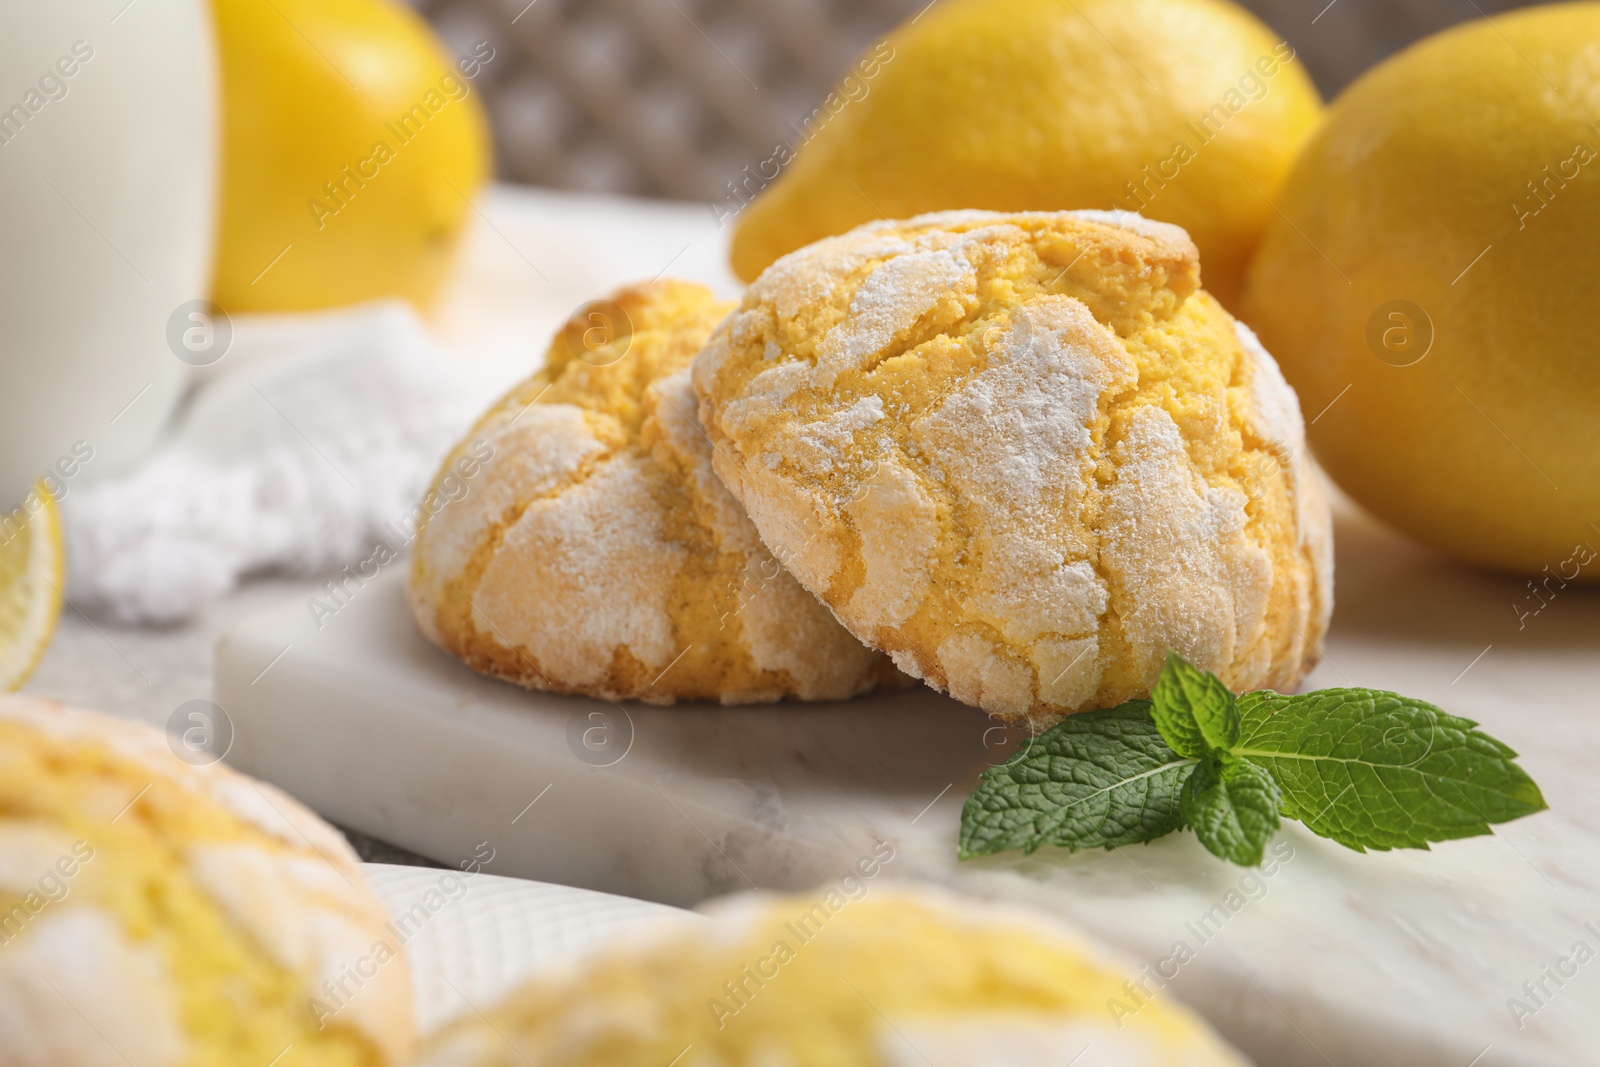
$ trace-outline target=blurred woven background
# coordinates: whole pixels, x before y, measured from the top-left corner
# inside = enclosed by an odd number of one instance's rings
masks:
[[[475,83],[485,91],[497,138],[499,175],[504,179],[551,187],[708,201],[719,199],[742,168],[768,158],[777,143],[795,141],[790,125],[808,114],[855,58],[896,24],[923,11],[928,0],[524,0],[411,0],[440,30],[455,52],[466,56],[477,42],[488,41],[496,54]],[[1244,0],[1296,48],[1329,98],[1367,67],[1406,44],[1439,28],[1524,4],[1513,0]]]

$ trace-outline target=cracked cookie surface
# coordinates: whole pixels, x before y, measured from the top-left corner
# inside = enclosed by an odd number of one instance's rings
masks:
[[[31,696],[0,696],[0,1065],[24,1067],[381,1067],[411,1063],[415,1042],[411,977],[400,932],[368,885],[358,859],[338,831],[275,787],[239,774],[190,741],[201,734],[211,743],[215,724],[191,715],[181,734]]]
[[[1004,719],[1046,725],[1065,715],[1148,694],[1171,648],[1239,690],[1293,686],[1315,662],[1331,609],[1331,525],[1318,473],[1307,456],[1298,401],[1257,339],[1201,289],[1197,251],[1183,230],[1126,212],[952,212],[868,225],[797,251],[767,269],[696,359],[692,375],[717,470],[771,550],[862,641],[889,652],[900,668]]]
[[[665,704],[687,699],[742,703],[784,699],[839,699],[904,680],[884,656],[863,646],[783,569],[711,469],[711,444],[699,425],[687,371],[691,359],[731,307],[697,284],[667,280],[618,292],[596,320],[587,309],[556,336],[544,367],[496,404],[446,460],[429,497],[431,514],[417,537],[410,594],[413,612],[426,637],[476,669],[532,688]]]

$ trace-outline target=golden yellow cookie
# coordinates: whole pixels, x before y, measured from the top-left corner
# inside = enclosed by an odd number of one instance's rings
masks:
[[[774,554],[862,640],[890,652],[899,667],[1003,718],[1046,724],[1070,713],[1149,694],[1170,648],[1240,689],[1292,686],[1315,660],[1331,607],[1331,532],[1318,477],[1306,455],[1298,403],[1267,352],[1198,285],[1198,254],[1183,230],[1129,213],[1019,213],[959,212],[870,224],[781,258],[759,278],[694,363],[694,381],[719,472]]]
[[[367,887],[355,856],[338,833],[288,796],[216,763],[196,766],[176,757],[163,734],[151,727],[32,698],[0,697],[0,1066],[17,1067],[381,1067],[410,1062],[415,1034],[409,971],[384,909]]]
[[[715,905],[710,923],[619,946],[577,971],[534,980],[482,1015],[469,1014],[432,1038],[417,1067],[759,1067],[1061,1067],[1069,1063],[1123,1067],[1242,1067],[1244,1060],[1173,996],[1161,992],[1070,930],[1027,912],[907,887],[875,887],[852,875],[833,888],[791,897],[747,894]]]
[[[412,610],[428,638],[478,670],[533,688],[659,703],[681,700],[759,701],[845,698],[900,678],[887,659],[854,639],[784,571],[712,471],[710,443],[698,423],[686,367],[729,309],[702,286],[669,280],[622,291],[576,316],[555,339],[543,370],[509,392],[448,457],[429,500],[439,504],[417,538],[411,587]]]

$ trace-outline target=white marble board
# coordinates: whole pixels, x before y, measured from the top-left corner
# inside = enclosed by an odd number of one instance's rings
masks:
[[[1103,854],[1042,853],[957,864],[954,845],[961,803],[985,765],[1003,758],[1009,738],[982,715],[924,689],[830,706],[646,708],[535,694],[473,675],[418,637],[403,603],[403,562],[358,591],[319,628],[302,599],[236,626],[218,645],[215,697],[236,728],[230,763],[284,787],[332,819],[454,865],[488,842],[496,852],[491,871],[682,905],[743,888],[802,890],[840,877],[880,839],[896,850],[887,876],[934,879],[975,894],[1026,901],[1060,913],[1151,966],[1172,972],[1178,943],[1190,957],[1154,996],[1181,995],[1261,1064],[1418,1065],[1600,1064],[1600,958],[1576,963],[1576,944],[1600,953],[1600,589],[1555,588],[1537,616],[1523,580],[1466,571],[1432,557],[1342,505],[1338,511],[1338,610],[1313,687],[1349,684],[1398,689],[1474,719],[1519,751],[1553,808],[1482,837],[1421,851],[1359,855],[1289,825],[1269,875],[1217,862],[1188,834]]]

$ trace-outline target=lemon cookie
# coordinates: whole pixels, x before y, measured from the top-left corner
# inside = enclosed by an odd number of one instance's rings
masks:
[[[1318,475],[1307,456],[1299,402],[1254,336],[1201,289],[1197,251],[1182,229],[1120,211],[1002,214],[973,211],[870,224],[791,253],[764,272],[694,363],[693,376],[717,470],[772,550],[862,641],[889,651],[900,668],[1004,719],[1047,724],[1068,714],[1148,695],[1171,648],[1237,689],[1291,686],[1314,664],[1331,609],[1331,527]]]
[[[710,442],[699,425],[686,367],[730,307],[702,286],[669,280],[623,291],[575,316],[553,342],[545,366],[491,409],[446,461],[431,498],[446,502],[427,520],[416,542],[411,589],[413,611],[425,635],[478,670],[533,688],[663,704],[692,698],[736,702],[846,698],[900,677],[884,655],[865,648],[787,574],[712,471]]]
[[[178,759],[155,728],[35,699],[0,697],[0,1065],[7,1067],[265,1067],[379,1067],[407,1062],[415,1050],[410,975],[382,906],[366,886],[356,858],[339,833],[286,795],[217,764],[196,767]]]
[[[1134,974],[1066,928],[1028,912],[898,886],[872,889],[853,876],[834,889],[786,897],[750,894],[714,905],[710,922],[613,949],[579,970],[534,980],[482,1015],[469,1014],[431,1039],[418,1067],[639,1067],[783,1064],[789,1067],[1044,1067],[1069,1063],[1131,1067],[1222,1067],[1246,1062],[1174,998],[1129,997]]]

